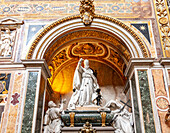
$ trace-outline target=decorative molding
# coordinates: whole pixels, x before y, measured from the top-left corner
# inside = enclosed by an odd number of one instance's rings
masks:
[[[69,113],[70,117],[70,127],[74,127],[74,120],[75,112],[71,112]]]
[[[100,113],[102,120],[102,127],[103,127],[107,126],[105,125],[106,117],[106,112],[102,112]]]
[[[160,33],[161,43],[163,51],[164,57],[170,57],[170,21],[168,9],[166,0],[154,0],[155,4],[154,7],[155,5],[155,9],[158,25],[159,31]]]
[[[32,67],[33,68],[39,67],[42,68],[43,72],[44,72],[46,77],[49,78],[51,77],[51,74],[46,62],[44,59],[36,60],[38,59],[28,59],[30,60],[26,59],[26,60],[23,59],[21,60],[23,65],[25,66],[23,67],[30,68]]]
[[[92,23],[93,19],[95,12],[94,14],[95,9],[93,3],[94,0],[80,0],[81,6],[80,4],[79,12],[80,10],[80,15],[84,24],[86,25],[90,25]]]
[[[144,57],[149,57],[149,54],[145,45],[138,36],[130,27],[126,25],[122,22],[121,21],[114,18],[109,17],[101,15],[96,15],[95,13],[94,18],[96,18],[101,19],[109,21],[118,25],[124,29],[131,34],[133,38],[137,41],[140,48],[142,52]],[[27,57],[27,59],[31,59],[36,46],[37,46],[37,45],[43,37],[45,34],[56,26],[67,21],[76,19],[80,18],[80,15],[73,15],[75,16],[70,16],[59,20],[53,23],[44,29],[36,38],[32,44],[32,45],[29,50]]]
[[[20,25],[24,24],[24,21],[11,17],[5,17],[7,18],[0,19],[0,25]]]
[[[134,67],[140,66],[143,67],[150,67],[153,63],[155,59],[156,58],[131,58],[128,64],[124,74],[126,77],[130,76],[134,69]]]
[[[112,49],[110,49],[110,53],[108,59],[109,60],[115,64],[116,64],[116,65],[123,73],[123,68],[124,70],[126,67],[126,65],[124,61],[120,55],[120,54],[115,51]],[[129,62],[130,57],[129,55],[129,59],[127,56],[128,60]],[[124,68],[124,67],[125,67],[125,68]]]
[[[157,97],[156,99],[156,103],[159,110],[160,108],[161,112],[162,110],[166,111],[168,108],[169,102],[167,98],[168,97],[159,96],[161,97]]]

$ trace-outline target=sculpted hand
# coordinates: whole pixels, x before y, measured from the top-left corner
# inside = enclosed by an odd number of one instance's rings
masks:
[[[85,59],[82,58],[81,57],[79,61],[80,63]]]

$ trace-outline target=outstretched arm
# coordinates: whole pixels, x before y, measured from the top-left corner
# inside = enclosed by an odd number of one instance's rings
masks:
[[[76,70],[77,68],[79,72],[82,72],[83,70],[82,65],[81,67],[82,61],[85,59],[80,58],[80,60],[79,60]]]

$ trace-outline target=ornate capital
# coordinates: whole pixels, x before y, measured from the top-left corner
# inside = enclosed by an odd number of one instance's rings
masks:
[[[80,2],[81,4],[79,9],[80,13],[80,15],[84,24],[87,25],[91,24],[93,20],[94,15],[95,13],[94,14],[95,9],[93,4],[93,0],[81,0]]]

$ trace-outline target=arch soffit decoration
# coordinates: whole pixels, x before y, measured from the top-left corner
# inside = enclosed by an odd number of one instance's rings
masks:
[[[105,49],[105,54],[103,54],[103,58],[99,60],[100,55],[97,57],[90,56],[89,59],[93,59],[102,62],[106,62],[107,65],[111,67],[124,79],[123,71],[126,66],[128,61],[129,61],[130,57],[134,58],[135,57],[141,57],[141,58],[151,56],[147,48],[144,43],[131,28],[126,25],[120,21],[113,18],[108,17],[99,15],[95,15],[92,25],[89,27],[85,27],[82,22],[79,15],[75,15],[70,17],[64,18],[53,23],[44,29],[36,38],[33,42],[26,59],[40,59],[45,58],[53,75],[51,79],[51,83],[57,74],[63,67],[68,65],[68,63],[74,62],[78,60],[78,58],[74,59],[68,60],[67,56],[73,57],[73,53],[69,53],[68,47],[64,49],[60,48],[65,45],[71,44],[71,47],[77,43],[76,40],[83,39],[87,39],[94,40],[97,38],[99,42],[105,42],[101,44],[111,45],[109,48],[101,47],[101,49]],[[104,59],[107,52],[112,53],[112,57],[110,56],[106,59]],[[105,27],[110,27],[115,31],[110,31]],[[120,61],[119,62],[115,61],[115,55]],[[59,56],[64,56],[65,59],[60,59]],[[59,62],[55,62],[54,58],[60,61]],[[119,28],[123,29],[125,31],[121,31]],[[53,68],[57,68],[56,72]],[[114,27],[113,24],[117,26],[118,27]],[[56,66],[57,63],[60,67]],[[94,19],[100,19],[98,21]],[[99,21],[103,19],[105,21]],[[71,21],[73,23],[67,23]],[[104,29],[98,29],[102,27]],[[117,32],[122,32],[120,34]],[[63,24],[66,23],[66,25]],[[116,48],[119,47],[119,49]]]
[[[61,35],[58,33],[56,33],[56,29],[58,32],[59,30],[62,31],[62,35],[63,34],[67,34],[65,33],[69,32],[69,26],[72,25],[72,29],[70,27],[70,30],[78,27],[75,26],[82,26],[85,28],[81,20],[80,15],[76,15],[72,16],[66,17],[55,22],[48,26],[36,37],[35,38],[31,45],[26,58],[29,59],[42,59],[48,46],[52,44],[50,43]],[[105,25],[106,26],[112,26],[109,28],[111,28],[115,31],[110,31],[113,32],[118,30],[119,32],[122,31],[117,28],[120,28],[124,30],[124,31],[121,33],[125,36],[117,35],[119,38],[125,42],[126,46],[128,46],[131,53],[132,58],[137,58],[137,57],[141,58],[150,57],[150,52],[145,44],[135,32],[128,26],[119,20],[107,16],[99,15],[94,15],[94,19],[92,24],[90,28],[94,27],[93,26],[93,23],[95,23],[95,19],[99,19],[98,23],[102,24],[101,27]],[[69,25],[68,27],[65,26],[63,27],[64,22],[65,23]],[[72,24],[66,22],[72,21]],[[131,44],[128,45],[129,42],[126,41],[129,40]],[[50,32],[50,33],[47,37],[48,32]],[[131,38],[128,36],[127,35],[127,34],[131,36]],[[118,27],[116,27],[112,25],[116,25]],[[104,20],[102,23],[101,20]],[[107,23],[107,22],[111,22],[112,23]],[[80,23],[81,25],[77,24]],[[65,32],[64,33],[63,31],[67,31]],[[54,28],[58,27],[57,28],[57,29]],[[116,33],[117,32],[113,33],[116,34]],[[123,33],[123,32],[125,32],[127,33]],[[102,27],[105,28],[107,27]],[[51,38],[50,36],[51,34]]]

